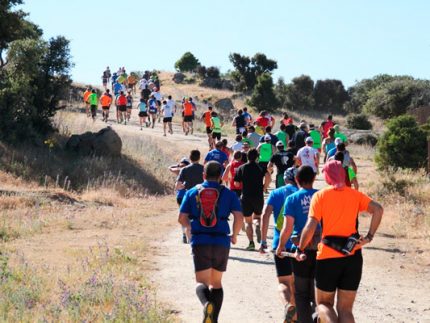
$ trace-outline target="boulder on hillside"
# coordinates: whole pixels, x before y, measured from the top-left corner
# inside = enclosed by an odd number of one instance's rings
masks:
[[[175,83],[179,84],[183,83],[186,77],[186,75],[182,73],[179,72],[174,74],[172,79]]]
[[[232,81],[226,79],[222,79],[222,84],[221,88],[225,90],[233,91],[234,90],[234,86]]]
[[[89,132],[79,135],[72,135],[69,139],[66,144],[66,149],[84,155],[109,156],[120,156],[122,148],[122,141],[118,134],[110,127],[102,128],[98,133]]]
[[[216,78],[206,77],[199,85],[199,86],[213,88],[217,89],[221,89],[222,87],[222,80],[218,78]]]
[[[235,109],[235,108],[231,99],[229,98],[224,98],[219,100],[214,103],[215,107],[225,113],[229,113],[233,110]]]
[[[375,134],[368,132],[370,133],[355,133],[349,136],[349,140],[354,143],[356,144],[363,145],[369,145],[374,146],[377,144],[378,140],[377,136]]]

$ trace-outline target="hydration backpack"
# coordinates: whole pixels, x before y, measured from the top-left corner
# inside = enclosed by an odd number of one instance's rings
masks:
[[[197,207],[199,210],[199,220],[201,225],[208,228],[216,226],[217,222],[218,202],[221,193],[225,187],[222,185],[218,188],[205,187],[201,185],[197,185],[197,192],[198,190],[197,199]]]

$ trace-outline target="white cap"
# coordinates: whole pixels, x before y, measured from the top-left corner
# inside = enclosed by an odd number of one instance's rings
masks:
[[[271,140],[271,136],[267,134],[264,136],[264,141]]]
[[[314,142],[312,138],[313,137],[307,137],[305,140],[306,143],[313,143]]]
[[[344,142],[342,140],[341,138],[336,138],[335,140],[335,144],[336,146]]]

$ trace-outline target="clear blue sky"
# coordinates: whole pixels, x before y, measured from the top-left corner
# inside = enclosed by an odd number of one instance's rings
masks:
[[[336,78],[342,80],[346,86],[352,85],[355,81],[382,73],[407,74],[419,78],[430,78],[430,38],[429,34],[430,10],[430,0],[282,0],[274,1],[244,0],[158,0],[153,1],[141,0],[70,0],[27,0],[22,9],[30,13],[30,19],[43,28],[46,38],[61,34],[71,40],[71,50],[74,62],[73,77],[75,81],[99,83],[101,73],[108,64],[114,70],[123,65],[128,70],[156,69],[174,71],[174,62],[186,51],[190,51],[206,66],[219,66],[223,73],[232,68],[227,56],[232,52],[250,55],[261,52],[278,61],[278,70],[274,73],[275,78],[282,76],[287,81],[301,74],[308,74],[314,79]]]

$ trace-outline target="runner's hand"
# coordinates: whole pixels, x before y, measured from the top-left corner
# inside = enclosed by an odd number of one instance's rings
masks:
[[[366,245],[366,244],[370,243],[370,239],[369,239],[366,237],[360,236],[360,238],[357,244],[357,245],[362,246]]]
[[[305,253],[300,252],[297,250],[296,249],[295,255],[295,259],[300,262],[306,260],[306,258],[307,258]]]
[[[230,236],[231,242],[234,246],[235,245],[237,241],[237,236],[236,235],[232,235]]]
[[[285,257],[281,255],[282,252],[286,250],[284,249],[286,248],[278,246],[276,250],[276,253],[277,257],[282,258],[283,258]]]

